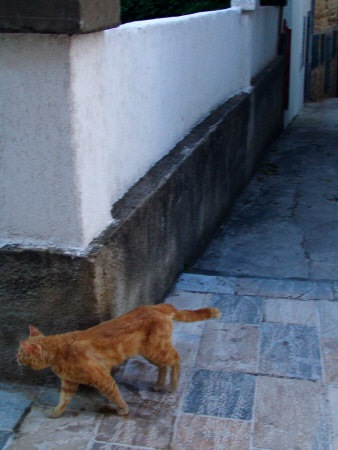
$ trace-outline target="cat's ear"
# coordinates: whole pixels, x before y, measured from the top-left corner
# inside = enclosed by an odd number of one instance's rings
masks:
[[[32,325],[29,325],[30,335],[31,337],[38,336],[44,336],[44,334],[37,329],[37,328]]]

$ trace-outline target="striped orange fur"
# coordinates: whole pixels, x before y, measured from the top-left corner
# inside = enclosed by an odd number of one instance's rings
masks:
[[[111,369],[131,357],[140,355],[158,367],[158,380],[154,386],[155,390],[165,389],[167,369],[171,368],[169,391],[174,392],[178,386],[180,371],[180,356],[171,343],[172,333],[172,320],[187,322],[191,322],[220,317],[219,310],[211,307],[199,309],[194,311],[177,309],[168,303],[151,306],[141,306],[128,313],[85,330],[56,335],[46,336],[34,327],[30,325],[30,335],[26,341],[20,343],[17,358],[19,363],[37,370],[49,367],[61,378],[61,387],[59,404],[49,412],[49,417],[60,417],[80,384],[87,384],[93,386],[99,390],[115,404],[118,414],[124,415],[128,413],[128,407],[121,395],[115,382],[110,373]]]

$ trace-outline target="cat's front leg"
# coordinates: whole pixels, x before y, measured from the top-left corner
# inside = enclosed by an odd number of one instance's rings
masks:
[[[52,418],[56,418],[60,416],[64,411],[72,398],[76,392],[78,388],[78,384],[64,379],[62,379],[61,382],[61,386],[59,402],[57,406],[49,410],[48,414],[48,417]]]
[[[92,385],[99,390],[110,400],[114,403],[117,408],[117,413],[122,416],[128,414],[129,410],[127,403],[125,402],[120,393],[115,381],[111,376],[110,373],[101,373],[103,372],[97,374],[96,380],[93,380]]]

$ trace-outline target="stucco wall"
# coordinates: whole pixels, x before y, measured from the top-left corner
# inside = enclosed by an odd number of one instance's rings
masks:
[[[14,248],[0,249],[0,315],[2,322],[0,329],[0,379],[45,382],[54,374],[50,371],[19,370],[14,356],[20,341],[27,337],[28,324],[32,324],[51,334],[86,328],[99,322],[129,311],[137,306],[161,301],[184,266],[193,264],[217,229],[239,193],[249,181],[260,157],[270,142],[281,132],[284,76],[284,58],[278,57],[254,79],[251,91],[233,97],[211,113],[188,134],[114,205],[113,213],[119,222],[111,225],[80,257],[51,250],[31,250]]]
[[[5,105],[1,163],[4,173],[0,180],[1,197],[0,242],[47,246],[83,250],[91,240],[104,230],[112,220],[111,207],[130,188],[197,123],[229,97],[247,88],[251,77],[275,57],[277,34],[277,8],[270,7],[251,12],[247,18],[236,8],[175,18],[130,23],[114,29],[80,36],[57,38],[46,35],[1,35],[1,51],[5,56],[0,73],[0,84],[4,91]]]
[[[291,28],[292,35],[291,42],[290,79],[289,102],[289,108],[285,111],[284,120],[286,126],[298,113],[304,104],[305,61],[305,51],[301,50],[306,47],[306,41],[304,41],[304,24],[308,13],[311,9],[311,0],[305,0],[301,1],[295,0],[289,0],[288,5],[284,10],[284,17],[287,21],[288,28]]]
[[[250,46],[251,62],[251,77],[256,76],[267,64],[273,60],[277,53],[278,37],[277,31],[278,29],[278,12],[279,8],[275,7],[262,7],[252,13],[247,13],[252,15],[251,23],[252,31],[251,39],[249,40],[251,47]]]
[[[71,107],[69,99],[70,85],[70,76],[69,55],[70,41],[68,37],[54,36],[45,36],[34,34],[0,34],[0,219],[0,239],[3,244],[20,243],[27,245],[56,245],[63,247],[73,246],[81,234],[79,209],[79,199],[74,177],[74,151],[71,141]]]

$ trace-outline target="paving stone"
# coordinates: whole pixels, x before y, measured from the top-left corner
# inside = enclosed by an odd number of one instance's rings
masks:
[[[220,310],[222,314],[218,320],[214,321],[209,321],[206,323],[206,327],[216,328],[224,326],[221,323],[231,323],[254,324],[258,324],[261,322],[263,313],[263,301],[260,297],[217,294],[216,294],[212,298],[212,305]]]
[[[72,410],[79,411],[98,411],[107,404],[108,400],[97,390],[93,388],[94,389],[86,389],[83,391],[78,391],[74,396],[66,409]],[[53,407],[57,405],[59,400],[59,396],[60,388],[49,388],[39,396],[35,404],[39,405]]]
[[[309,275],[310,278],[334,279],[338,277],[338,272],[336,258],[337,258],[335,250],[331,250],[327,255],[321,255],[317,260],[315,255],[311,255],[312,261],[310,270]],[[335,229],[334,233],[336,233],[336,227],[336,223],[334,223]],[[325,234],[325,229],[320,232]],[[336,240],[336,234],[333,236]]]
[[[334,282],[333,284],[334,300],[337,301],[338,301],[338,282]]]
[[[305,325],[314,327],[317,326],[317,322],[316,301],[303,301],[283,299],[265,299],[264,316],[266,322],[275,322]]]
[[[263,213],[256,205],[257,217],[248,216],[246,212],[238,216],[232,215],[228,220],[224,232],[211,243],[204,254],[196,264],[193,269],[215,271],[228,274],[232,276],[242,275],[258,277],[262,276],[279,278],[286,277],[291,277],[307,278],[309,274],[310,264],[302,248],[303,236],[301,228],[290,218],[278,218],[271,216],[271,204]]]
[[[244,450],[250,448],[250,430],[251,426],[250,422],[231,420],[215,417],[210,417],[187,414],[181,414],[177,422],[172,444],[170,448],[174,450],[194,450],[198,449],[209,450],[219,449],[226,450]]]
[[[46,389],[44,386],[38,386],[34,385],[34,386],[18,383],[4,382],[0,382],[0,391],[4,391],[14,393],[20,393],[25,395],[28,399],[32,399],[32,400],[43,391]]]
[[[177,391],[175,393],[171,393],[166,390],[155,392],[153,389],[154,382],[157,378],[157,373],[152,382],[145,376],[140,373],[140,377],[135,378],[133,377],[127,378],[123,375],[120,379],[116,380],[122,396],[128,404],[131,412],[136,413],[145,409],[150,405],[153,410],[157,408],[167,412],[168,415],[174,415],[177,408],[181,400],[186,387],[189,383],[191,375],[190,373],[190,369],[186,367],[182,367],[181,370],[179,384]],[[167,381],[169,383],[169,376]]]
[[[167,297],[166,302],[174,306],[179,309],[188,309],[193,310],[205,307],[210,306],[212,299],[212,294],[200,293],[195,293],[182,291],[178,291]],[[205,321],[199,322],[188,323],[173,321],[173,332],[178,333],[200,336],[202,333],[205,325]]]
[[[332,428],[332,447],[334,450],[338,448],[338,387],[329,386],[328,389],[329,406],[329,410]]]
[[[284,280],[272,279],[244,278],[239,278],[238,283],[237,294],[242,295],[256,295],[265,297],[286,298],[292,298],[302,300],[333,300],[334,298],[331,282],[304,281],[285,279]]]
[[[328,420],[325,408],[325,391],[317,383],[301,380],[282,379],[265,377],[258,377],[257,381],[254,420],[254,439],[252,444],[256,447],[276,450],[297,449],[329,449],[329,435]]]
[[[194,366],[195,361],[199,346],[200,342],[200,337],[181,333],[174,333],[173,336],[172,342],[179,354],[181,359],[181,366],[186,366],[190,367]]]
[[[7,392],[1,389],[0,394],[0,403],[1,407],[0,412],[0,429],[5,430],[11,431],[15,426],[25,411],[31,404],[32,400],[28,398],[24,393],[18,392]]]
[[[181,290],[195,292],[221,293],[230,294],[234,294],[236,289],[237,279],[232,277],[225,277],[211,276],[195,274],[186,273],[181,275],[175,287],[177,290]]]
[[[142,407],[136,408],[135,405],[130,404],[130,411],[127,417],[112,416],[104,417],[100,425],[95,440],[103,442],[130,445],[145,447],[167,448],[170,442],[174,418],[173,411],[169,411],[160,404],[153,401],[144,402]]]
[[[155,450],[155,449],[148,447],[129,446],[116,444],[110,444],[99,442],[94,442],[93,446],[89,449],[92,450],[146,450]]]
[[[165,303],[169,303],[179,309],[198,309],[203,307],[210,306],[212,296],[210,293],[206,293],[179,291],[175,291],[167,297]]]
[[[250,420],[252,416],[252,411],[254,398],[255,382],[255,376],[242,373],[235,373],[220,371],[213,371],[201,369],[196,371],[193,375],[190,386],[188,387],[183,406],[183,412],[218,417],[246,420]]]
[[[140,356],[128,360],[123,371],[119,377],[114,377],[117,382],[126,379],[137,379],[149,382],[150,384],[154,384],[156,382],[157,378],[158,371],[157,367],[150,363]]]
[[[317,304],[320,320],[320,336],[327,339],[331,338],[338,339],[338,303],[326,301],[322,301]]]
[[[325,380],[326,384],[338,384],[338,339],[320,339],[323,359]]]
[[[317,380],[321,378],[321,368],[319,344],[316,328],[299,325],[288,325],[266,322],[261,325],[260,368],[259,366],[260,373],[287,377],[313,380]]]
[[[4,431],[0,430],[0,449],[4,448],[5,446],[5,445],[9,439],[11,437],[12,433],[8,431]]]
[[[7,448],[11,450],[37,450],[42,448],[45,450],[53,449],[70,450],[76,450],[86,448],[89,440],[93,437],[96,423],[94,414],[82,412],[82,413],[67,411],[59,419],[50,419],[46,417],[47,409],[42,407],[33,407],[31,411],[25,419],[14,441]]]
[[[200,345],[196,359],[195,367],[213,370],[232,370],[252,373],[257,371],[257,355],[259,336],[259,332],[258,327],[254,326],[238,324],[223,324],[223,329],[210,329],[206,328],[202,336]]]

